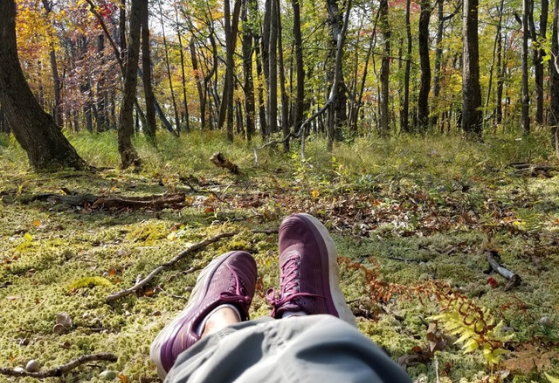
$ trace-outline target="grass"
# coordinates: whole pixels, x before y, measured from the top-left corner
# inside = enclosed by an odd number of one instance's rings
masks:
[[[181,274],[181,270],[207,264],[213,257],[233,249],[246,249],[255,256],[259,269],[259,286],[252,309],[253,318],[270,312],[264,297],[267,288],[278,283],[276,235],[250,234],[249,228],[277,228],[283,216],[303,210],[319,217],[331,230],[341,257],[364,265],[376,275],[373,286],[403,286],[413,294],[394,294],[386,301],[376,299],[362,272],[341,266],[343,291],[355,312],[366,313],[358,318],[360,329],[397,359],[414,354],[428,345],[427,323],[443,309],[432,296],[422,295],[421,287],[431,282],[444,283],[502,321],[513,340],[504,345],[508,352],[502,365],[491,367],[479,351],[465,354],[448,334],[448,346],[425,360],[406,368],[416,382],[436,382],[436,374],[444,382],[481,382],[503,380],[510,382],[545,382],[544,371],[559,377],[559,360],[552,353],[559,344],[559,177],[556,173],[528,176],[507,165],[516,162],[556,165],[545,132],[528,137],[487,137],[483,143],[470,143],[458,137],[404,137],[356,139],[352,144],[339,143],[331,155],[325,152],[324,139],[309,140],[303,159],[295,142],[293,153],[284,154],[279,148],[259,151],[256,165],[252,148],[240,140],[230,145],[220,132],[191,133],[177,139],[162,133],[156,150],[139,137],[134,142],[145,164],[141,172],[119,170],[115,135],[79,133],[68,137],[81,155],[93,166],[104,169],[95,174],[63,172],[50,175],[30,173],[24,153],[11,137],[0,136],[0,306],[0,367],[24,366],[29,359],[37,359],[44,368],[57,366],[86,353],[111,352],[119,356],[118,363],[78,368],[66,376],[64,382],[97,382],[106,367],[133,381],[157,376],[148,356],[150,344],[159,330],[184,307],[185,301],[196,279],[197,273]],[[30,201],[37,193],[64,193],[60,190],[98,195],[143,196],[168,192],[185,192],[190,205],[180,210],[92,210],[48,202]],[[224,231],[240,231],[236,237],[216,243],[161,274],[144,290],[108,305],[105,296],[132,285],[139,274],[143,276],[193,243]],[[488,267],[482,252],[487,248],[499,251],[502,263],[523,277],[523,285],[506,292],[504,278],[483,273]],[[214,167],[207,158],[220,150],[241,167],[242,175],[234,176]],[[62,334],[53,333],[57,313],[68,313],[74,323]],[[532,367],[513,362],[526,349],[545,364]],[[491,276],[499,283],[494,289],[486,280]],[[194,192],[183,180],[196,184]],[[21,382],[36,381],[24,377]]]

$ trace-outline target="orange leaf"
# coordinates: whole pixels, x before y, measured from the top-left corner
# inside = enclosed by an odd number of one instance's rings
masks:
[[[128,381],[127,376],[123,374],[119,373],[118,375],[117,373],[117,376],[121,383],[127,383]]]
[[[42,221],[38,219],[34,219],[36,220],[33,220],[32,225],[36,227],[41,226],[42,222]]]
[[[108,273],[109,276],[113,276],[117,274],[117,270],[115,269],[110,269]]]

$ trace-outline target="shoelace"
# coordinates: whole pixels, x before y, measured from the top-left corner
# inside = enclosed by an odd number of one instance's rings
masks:
[[[273,318],[282,306],[298,297],[323,297],[319,295],[299,291],[299,277],[300,255],[294,255],[285,262],[281,269],[280,291],[279,296],[276,296],[276,288],[269,288],[266,293],[266,298],[272,307],[272,311],[271,315]]]
[[[239,277],[235,271],[228,265],[226,265],[229,269],[234,277],[234,282],[230,286],[228,290],[221,293],[220,295],[220,299],[229,303],[238,303],[245,307],[250,305],[252,301],[248,294]],[[246,310],[241,310],[242,314]]]

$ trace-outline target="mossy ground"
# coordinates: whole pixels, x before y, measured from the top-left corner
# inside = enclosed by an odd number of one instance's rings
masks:
[[[213,257],[232,249],[246,249],[255,256],[259,269],[258,291],[252,309],[253,318],[269,314],[264,296],[267,288],[278,284],[276,235],[249,233],[254,228],[276,229],[284,216],[294,212],[307,211],[323,220],[332,233],[340,255],[373,268],[381,281],[414,287],[431,280],[443,281],[489,310],[515,335],[512,348],[530,344],[547,353],[559,346],[559,177],[555,174],[525,175],[506,165],[515,161],[555,165],[544,135],[524,139],[488,137],[484,143],[469,143],[458,137],[402,137],[387,139],[362,139],[335,147],[333,157],[324,152],[325,144],[321,139],[308,142],[306,157],[272,150],[259,151],[256,165],[252,149],[240,141],[230,146],[219,133],[190,134],[178,139],[161,135],[157,151],[139,139],[136,144],[145,163],[141,172],[119,170],[114,134],[93,135],[79,134],[69,137],[80,153],[92,165],[104,169],[95,174],[64,172],[49,175],[30,173],[25,156],[11,137],[0,136],[0,356],[0,367],[24,366],[29,359],[37,359],[44,368],[60,365],[86,353],[111,352],[120,358],[109,366],[90,364],[52,381],[79,382],[100,382],[99,373],[107,367],[120,373],[130,382],[157,376],[149,357],[149,347],[157,332],[182,309],[198,274],[181,271],[206,265]],[[427,344],[425,323],[442,309],[433,299],[393,296],[389,302],[372,302],[362,274],[342,266],[342,287],[352,305],[364,306],[372,314],[358,318],[360,329],[397,359]],[[141,196],[180,191],[186,193],[190,205],[180,210],[93,210],[49,202],[30,202],[30,196],[40,193],[76,193],[109,196]],[[444,382],[481,382],[505,367],[489,368],[480,353],[465,354],[451,343],[433,359],[407,368],[414,381],[435,382],[437,373]],[[158,275],[145,290],[107,305],[106,296],[129,286],[191,244],[225,231],[240,231],[236,237],[216,243]],[[524,278],[521,286],[505,292],[505,280],[494,274],[498,287],[488,284],[483,249],[498,249],[503,263]],[[242,175],[234,176],[216,168],[207,160],[214,151],[222,151],[241,167]],[[543,371],[511,371],[506,380],[516,382],[545,381]],[[74,323],[62,334],[53,333],[57,313],[68,313]],[[541,368],[552,375],[559,376],[559,361],[551,357],[550,364]],[[195,191],[183,180],[190,179]],[[17,379],[0,377],[1,382]],[[27,377],[20,382],[36,381]]]

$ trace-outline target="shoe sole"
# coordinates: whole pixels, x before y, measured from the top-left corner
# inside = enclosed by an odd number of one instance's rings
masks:
[[[328,283],[323,282],[323,289],[330,292],[330,298],[337,312],[339,318],[357,328],[357,323],[355,317],[346,302],[343,293],[340,288],[338,263],[337,262],[337,250],[334,242],[327,229],[318,219],[311,215],[305,213],[297,214],[308,226],[312,231],[319,245],[324,245],[328,259],[327,265],[322,264],[323,272],[326,265],[329,269],[322,275],[328,275]]]
[[[181,313],[170,323],[162,329],[153,342],[150,351],[150,358],[156,364],[159,377],[164,377],[168,374],[164,369],[161,360],[161,349],[165,342],[170,339],[174,339],[182,326],[182,322],[186,316],[190,314],[190,310],[195,306],[200,304],[204,297],[205,297],[210,286],[209,282],[212,278],[216,271],[229,257],[235,253],[244,253],[239,251],[233,251],[221,255],[213,260],[202,270],[197,279],[195,286],[192,291],[187,304]],[[168,334],[172,331],[174,333]]]

